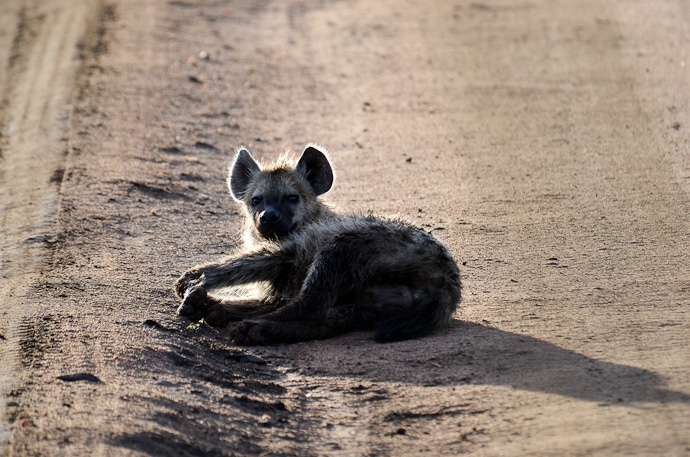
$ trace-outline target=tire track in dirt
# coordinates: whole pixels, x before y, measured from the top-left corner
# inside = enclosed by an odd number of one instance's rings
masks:
[[[0,293],[3,303],[0,327],[0,414],[0,455],[5,453],[11,434],[7,419],[12,423],[12,399],[21,388],[16,381],[16,371],[19,367],[22,341],[35,339],[32,325],[24,325],[22,319],[34,305],[27,300],[27,291],[41,274],[56,236],[54,227],[56,207],[56,194],[64,172],[62,167],[67,147],[65,134],[67,126],[74,81],[80,64],[79,48],[97,10],[98,0],[82,0],[38,1],[5,1],[0,8],[0,29],[7,32],[0,36]]]

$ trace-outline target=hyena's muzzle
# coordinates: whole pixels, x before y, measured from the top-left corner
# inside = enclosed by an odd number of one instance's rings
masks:
[[[255,212],[254,221],[256,229],[263,238],[268,239],[279,239],[283,236],[291,232],[294,228],[294,205],[300,198],[296,195],[288,195],[283,197],[273,198],[263,198],[254,206],[258,207]]]

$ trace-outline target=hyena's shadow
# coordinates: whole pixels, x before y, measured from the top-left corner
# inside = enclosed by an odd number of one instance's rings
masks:
[[[600,403],[623,404],[631,402],[690,402],[690,395],[665,389],[665,380],[653,371],[593,358],[532,337],[469,322],[454,321],[450,328],[426,338],[384,345],[371,342],[367,334],[358,334],[308,344],[297,348],[283,347],[295,357],[306,357],[311,371],[320,376],[349,376],[383,382],[405,383],[429,386],[438,385],[501,385],[523,390],[555,394]]]

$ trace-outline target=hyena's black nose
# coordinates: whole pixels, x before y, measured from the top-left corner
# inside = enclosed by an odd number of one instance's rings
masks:
[[[281,213],[274,209],[268,209],[261,213],[260,218],[260,224],[277,224],[281,218]]]

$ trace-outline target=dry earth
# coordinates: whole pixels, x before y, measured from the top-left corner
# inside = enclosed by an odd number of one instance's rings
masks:
[[[556,455],[690,455],[690,152],[688,144],[690,7],[684,1],[383,1],[83,0],[9,0],[0,4],[0,226],[2,307],[0,311],[0,455],[16,456],[441,455],[539,456]],[[230,345],[221,331],[191,325],[176,316],[171,281],[191,265],[236,249],[241,218],[224,188],[225,167],[239,144],[266,158],[312,141],[328,146],[340,173],[330,200],[344,210],[401,214],[442,238],[462,265],[465,295],[453,327],[425,339],[378,346],[365,333],[287,346],[240,348]]]

